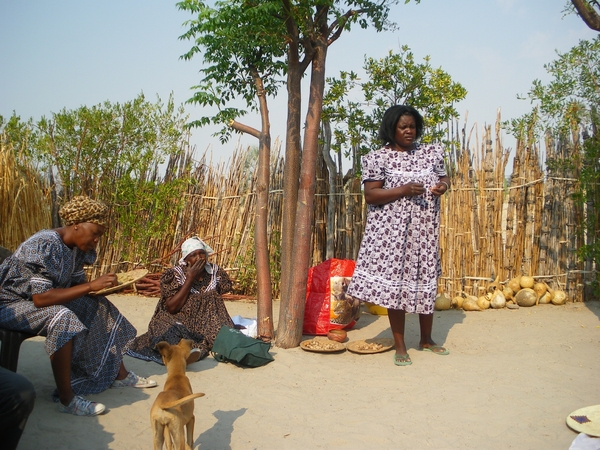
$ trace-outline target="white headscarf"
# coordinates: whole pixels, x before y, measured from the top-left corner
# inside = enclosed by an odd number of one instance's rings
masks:
[[[182,255],[179,264],[186,265],[185,258],[191,253],[197,250],[204,250],[208,256],[212,255],[214,251],[211,247],[199,238],[195,236],[184,241],[181,247]],[[213,270],[212,265],[207,262],[205,266],[206,273],[212,274]]]

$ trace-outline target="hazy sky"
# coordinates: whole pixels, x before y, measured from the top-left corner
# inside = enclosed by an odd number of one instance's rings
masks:
[[[91,106],[104,102],[127,102],[142,92],[153,102],[158,94],[165,101],[172,91],[177,105],[182,103],[192,95],[190,88],[200,80],[201,57],[185,62],[179,57],[190,48],[190,42],[177,39],[186,30],[182,23],[191,17],[188,13],[179,11],[173,3],[163,0],[106,0],[99,2],[75,0],[0,0],[0,114],[7,118],[14,111],[23,118],[47,116],[64,108],[73,109],[83,105]],[[404,44],[409,46],[418,63],[429,54],[432,67],[441,67],[468,90],[467,98],[456,107],[463,118],[468,110],[468,124],[494,123],[497,109],[501,108],[503,119],[515,118],[530,110],[530,102],[516,99],[517,94],[526,94],[534,79],[549,80],[543,65],[556,59],[556,51],[564,53],[582,40],[597,36],[576,15],[562,16],[566,0],[424,0],[418,5],[412,2],[406,6],[402,0],[392,10],[390,18],[400,26],[397,32],[379,33],[357,29],[345,34],[329,48],[326,75],[337,76],[340,70],[362,71],[365,55],[379,59]],[[216,129],[200,129],[193,132],[192,141],[200,152],[210,145],[215,159],[228,158],[234,148],[235,140],[223,146],[211,135]],[[277,99],[270,99],[273,138],[285,136],[285,88]],[[201,115],[199,107],[185,106],[192,119]],[[246,123],[259,127],[258,116],[247,116]],[[254,138],[245,137],[242,144],[255,144]]]

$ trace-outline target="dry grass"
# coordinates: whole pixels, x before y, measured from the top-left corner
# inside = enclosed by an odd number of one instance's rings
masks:
[[[4,136],[0,141],[0,244],[11,251],[15,250],[21,242],[37,231],[51,227],[50,194],[39,173],[20,152],[5,142]]]

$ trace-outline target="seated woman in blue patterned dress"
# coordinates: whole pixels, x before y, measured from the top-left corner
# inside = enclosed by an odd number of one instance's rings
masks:
[[[123,355],[136,335],[136,330],[105,297],[89,295],[91,293],[117,284],[116,274],[106,274],[88,283],[82,267],[94,263],[96,256],[95,247],[106,229],[108,209],[103,203],[80,196],[65,204],[59,213],[66,226],[56,229],[40,231],[22,243],[16,251],[0,265],[0,327],[46,336],[45,347],[49,355],[57,389],[53,395],[55,401],[60,402],[59,411],[76,415],[91,416],[102,413],[105,409],[104,405],[86,400],[81,396],[102,392],[110,387],[154,387],[157,383],[127,371],[123,363]]]
[[[163,364],[161,356],[155,348],[156,344],[162,340],[174,345],[184,338],[193,340],[192,351],[188,359],[188,364],[206,357],[211,349],[217,334],[223,325],[234,327],[221,295],[231,290],[232,286],[231,280],[225,271],[217,265],[207,262],[207,258],[213,253],[212,249],[199,238],[193,237],[182,243],[182,256],[178,265],[165,271],[160,279],[161,295],[148,327],[148,332],[136,338],[126,353],[130,356]]]

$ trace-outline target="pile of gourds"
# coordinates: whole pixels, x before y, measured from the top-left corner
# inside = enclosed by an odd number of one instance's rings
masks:
[[[451,299],[442,293],[437,295],[434,306],[436,310],[446,310],[451,308],[462,309],[466,311],[480,311],[491,308],[496,309],[506,308],[515,309],[522,307],[529,307],[540,304],[546,304],[563,305],[567,299],[566,293],[561,290],[553,290],[544,282],[536,282],[532,276],[520,276],[511,279],[502,286],[498,278],[487,287],[485,294],[478,297],[462,292]]]

